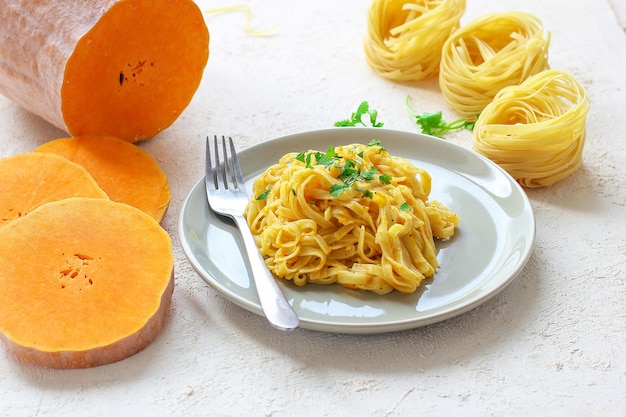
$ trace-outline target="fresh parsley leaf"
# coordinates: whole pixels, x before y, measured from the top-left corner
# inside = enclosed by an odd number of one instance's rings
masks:
[[[391,178],[392,177],[388,174],[383,174],[379,176],[379,178],[380,182],[384,184],[390,184]]]
[[[405,103],[408,111],[416,120],[416,124],[420,126],[422,133],[441,138],[443,138],[443,135],[451,131],[459,130],[464,128],[469,130],[473,130],[475,123],[474,121],[468,121],[464,118],[459,119],[449,123],[444,120],[441,111],[434,113],[425,112],[420,115],[416,114],[409,105],[409,97],[408,95]]]
[[[411,207],[410,206],[407,202],[402,203],[399,208],[402,211],[406,211],[410,210]]]
[[[386,150],[382,145],[381,141],[377,139],[372,139],[368,144],[367,146],[369,147],[378,146],[379,148],[379,153],[384,151]]]
[[[372,126],[373,127],[381,127],[385,124],[377,121],[378,112],[376,110],[372,109],[373,110],[369,110],[368,113],[370,117],[370,123]]]
[[[308,152],[302,151],[296,155],[295,159],[301,162],[305,163],[307,168],[313,168],[313,158],[315,158],[315,165],[323,165],[327,168],[342,157],[336,155],[333,145],[332,147],[331,145],[326,153],[316,151],[314,152]]]
[[[377,128],[383,127],[384,123],[376,121],[378,117],[378,113],[375,109],[370,109],[368,101],[362,101],[358,107],[356,112],[352,113],[350,118],[333,123],[335,127],[353,127],[360,124],[360,125],[367,126],[367,125],[363,120],[363,116],[368,115],[371,126]]]
[[[329,189],[331,196],[336,197],[338,196],[345,191],[350,188],[350,185],[344,184],[332,184]]]
[[[312,168],[311,161],[311,160],[313,156],[311,152],[307,152],[303,151],[296,155],[295,160],[299,161],[305,164],[307,168]]]
[[[376,174],[378,171],[379,170],[375,167],[371,167],[371,168],[364,172],[362,174],[363,179],[368,181],[373,179],[375,173]]]
[[[263,201],[261,200],[266,200],[268,196],[271,191],[271,188],[268,188],[262,193],[258,196],[257,195],[256,200]]]
[[[355,162],[351,159],[345,160],[345,164],[341,171],[339,178],[345,183],[350,183],[354,182],[356,174],[359,172],[355,167]]]
[[[328,167],[331,165],[339,158],[335,153],[334,147],[331,145],[326,153],[316,152],[315,156],[317,163],[318,164],[326,166],[324,167]]]
[[[473,130],[478,119],[478,116],[477,116],[475,121],[465,121],[464,123],[464,127],[469,130],[473,131]]]
[[[373,196],[373,192],[371,190],[365,189],[360,189],[358,190],[363,192],[362,196],[366,198],[372,198]]]

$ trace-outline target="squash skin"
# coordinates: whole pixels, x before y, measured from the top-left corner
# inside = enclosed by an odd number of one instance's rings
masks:
[[[56,369],[74,369],[96,367],[120,361],[129,357],[143,350],[156,338],[164,323],[166,313],[169,308],[174,287],[174,277],[172,273],[172,279],[163,294],[163,299],[158,311],[137,333],[118,341],[91,351],[72,351],[68,350],[62,351],[44,352],[32,347],[24,346],[15,342],[0,332],[0,338],[4,343],[10,353],[21,360],[34,365]]]
[[[209,55],[209,34],[202,13],[192,0],[42,0],[35,2],[28,0],[0,0],[0,93],[73,136],[93,134],[115,136],[132,142],[149,138],[171,125],[188,105],[199,86]]]
[[[71,197],[87,197],[108,199],[107,195],[99,186],[85,168],[58,155],[34,152],[30,152],[0,159],[0,171],[4,175],[0,179],[0,227],[25,215],[39,206],[45,203]]]
[[[44,204],[29,214],[0,228],[0,335],[9,350],[20,359],[38,365],[54,368],[81,368],[97,366],[121,360],[144,349],[160,333],[174,289],[174,264],[171,239],[153,218],[132,206],[107,200],[76,197]],[[27,261],[16,261],[14,253],[29,254]]]
[[[59,155],[86,168],[100,186],[107,194],[111,200],[126,203],[138,208],[150,215],[160,222],[166,212],[170,199],[170,194],[167,177],[152,157],[136,145],[117,138],[106,136],[82,136],[80,137],[55,139],[40,146],[34,151],[41,152],[49,152]]]

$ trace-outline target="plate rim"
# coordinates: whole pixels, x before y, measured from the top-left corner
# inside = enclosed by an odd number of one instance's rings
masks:
[[[301,328],[332,333],[357,334],[372,334],[402,331],[430,325],[453,318],[474,309],[495,296],[508,286],[524,269],[534,249],[536,237],[536,219],[532,205],[525,191],[504,169],[482,155],[461,145],[442,139],[418,133],[384,128],[351,127],[347,128],[331,128],[305,131],[279,136],[257,143],[239,151],[240,158],[263,148],[274,147],[281,149],[281,145],[299,138],[341,132],[340,136],[352,131],[355,137],[374,133],[379,136],[390,135],[406,135],[408,140],[423,140],[432,145],[447,147],[479,160],[505,177],[522,200],[523,206],[527,208],[524,213],[529,219],[527,234],[528,242],[514,268],[505,279],[500,280],[498,285],[485,292],[442,312],[426,314],[416,318],[370,323],[341,323],[309,319],[301,317]],[[192,198],[199,188],[204,190],[204,175],[193,186],[185,198],[181,207],[178,225],[180,242],[187,259],[200,278],[216,290],[229,301],[257,315],[264,316],[260,304],[253,299],[242,297],[230,291],[218,280],[211,273],[193,254],[185,232],[185,214],[188,210]],[[446,167],[440,167],[448,171],[457,173],[470,180],[462,171],[452,170]],[[243,165],[244,177],[249,180],[248,171]],[[281,154],[297,151],[294,149],[285,149]],[[268,161],[263,166],[267,166],[277,161]],[[281,287],[286,284],[281,280],[277,280]],[[385,147],[384,137],[382,141]]]

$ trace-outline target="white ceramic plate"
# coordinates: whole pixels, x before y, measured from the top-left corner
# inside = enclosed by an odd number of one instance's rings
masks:
[[[461,219],[457,233],[451,240],[438,243],[438,259],[441,265],[434,276],[414,294],[408,295],[395,292],[384,296],[362,291],[349,290],[336,285],[308,285],[300,288],[290,282],[279,280],[279,284],[300,318],[302,328],[339,333],[377,333],[410,329],[448,319],[476,307],[497,293],[513,280],[525,265],[532,251],[535,235],[535,221],[532,208],[523,190],[506,172],[482,156],[447,141],[418,134],[374,128],[335,128],[291,135],[268,141],[244,150],[239,156],[250,193],[252,180],[286,153],[314,149],[324,151],[331,145],[344,145],[354,143],[367,143],[377,138],[391,154],[405,157],[416,165],[425,169],[432,175],[432,189],[430,198],[438,200],[450,207]],[[239,233],[232,222],[209,211],[203,177],[191,191],[182,208],[179,231],[183,248],[192,266],[204,280],[233,302],[254,313],[263,315],[249,269],[249,265],[243,254]]]

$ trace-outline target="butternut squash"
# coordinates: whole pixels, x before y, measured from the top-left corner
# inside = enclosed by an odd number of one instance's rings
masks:
[[[0,171],[2,175],[0,179],[0,227],[28,213],[44,203],[71,197],[89,197],[107,199],[109,198],[85,168],[62,157],[48,153],[31,152],[0,159]],[[12,250],[11,254],[17,253]]]
[[[170,196],[167,177],[152,157],[146,152],[134,144],[112,137],[83,136],[74,138],[60,138],[41,145],[36,151],[53,153],[79,164],[87,169],[99,185],[107,194],[111,200],[126,203],[142,210],[160,222],[169,204]]]
[[[156,337],[162,327],[174,288],[172,243],[169,236],[152,217],[129,205],[108,200],[74,197],[44,204],[28,214],[0,228],[0,338],[14,355],[30,363],[55,368],[81,368],[97,366],[121,360],[142,350]],[[15,254],[20,254],[24,258],[17,262]]]
[[[172,124],[190,102],[200,83],[209,53],[209,34],[201,11],[192,0],[38,0],[0,0],[0,93],[74,136],[89,135],[108,135],[131,141],[149,138]]]

